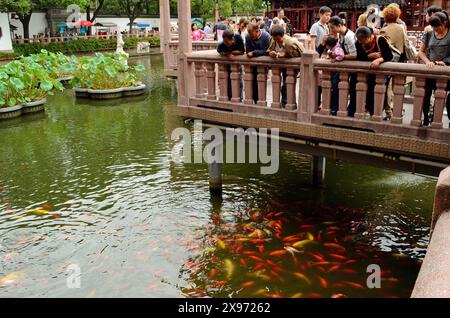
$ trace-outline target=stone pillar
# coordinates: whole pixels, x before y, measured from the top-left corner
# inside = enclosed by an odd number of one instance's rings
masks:
[[[192,79],[194,78],[194,70],[193,65],[187,62],[187,55],[192,52],[192,38],[190,24],[191,26],[191,6],[190,1],[178,1],[178,19],[179,41],[178,68],[178,105],[188,105],[189,99],[194,93],[194,87]]]
[[[325,177],[326,163],[326,158],[321,156],[312,156],[311,166],[311,170],[312,182],[313,186],[321,187],[323,185]]]
[[[169,43],[171,38],[170,9],[170,0],[160,0],[160,49],[163,54],[164,62],[164,68],[169,70],[169,59],[168,57],[170,53],[169,50]]]

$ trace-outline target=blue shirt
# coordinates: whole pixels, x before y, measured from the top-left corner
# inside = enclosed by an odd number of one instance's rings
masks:
[[[257,57],[258,56],[262,56],[267,54],[266,52],[269,46],[271,40],[271,36],[265,30],[261,30],[261,34],[260,34],[259,38],[258,38],[254,40],[248,35],[247,34],[245,44],[246,48],[246,52],[254,52],[253,56]]]

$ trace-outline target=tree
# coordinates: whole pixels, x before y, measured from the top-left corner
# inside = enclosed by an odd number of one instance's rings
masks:
[[[119,7],[125,12],[128,17],[130,21],[130,34],[132,31],[132,27],[135,20],[142,14],[144,9],[146,5],[147,0],[117,0],[118,2]]]
[[[76,4],[81,7],[85,7],[86,3],[90,0],[0,0],[0,11],[12,13],[15,13],[22,24],[24,32],[24,38],[29,38],[29,25],[33,11],[39,9],[45,9],[59,7],[65,7],[71,4]]]

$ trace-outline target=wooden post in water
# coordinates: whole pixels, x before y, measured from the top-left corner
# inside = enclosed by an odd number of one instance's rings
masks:
[[[326,163],[326,158],[322,156],[312,156],[311,167],[311,172],[312,182],[313,186],[319,187],[323,186],[324,181],[325,177]]]
[[[223,148],[223,143],[219,144],[221,145],[216,145],[212,151],[215,153],[207,152],[208,171],[209,187],[211,194],[221,194],[222,190],[222,170]]]

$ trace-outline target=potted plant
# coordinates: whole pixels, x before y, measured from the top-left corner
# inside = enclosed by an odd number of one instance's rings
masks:
[[[132,67],[128,66],[127,59],[125,55],[115,53],[103,54],[97,53],[94,58],[88,58],[84,57],[79,59],[73,78],[71,82],[74,88],[77,97],[87,97],[95,99],[110,99],[144,94],[146,86],[139,81],[140,77],[140,73],[145,69],[140,65]]]

